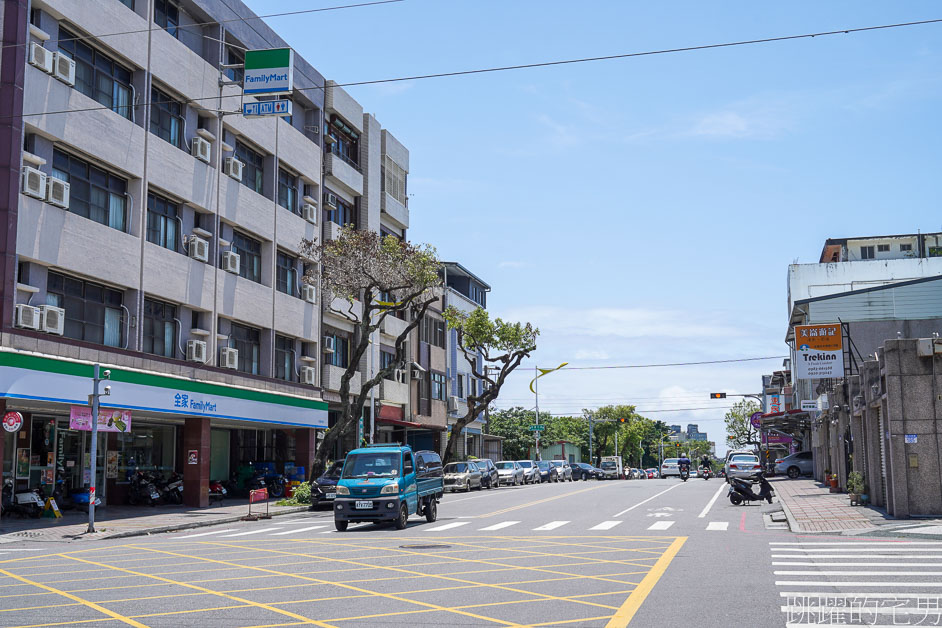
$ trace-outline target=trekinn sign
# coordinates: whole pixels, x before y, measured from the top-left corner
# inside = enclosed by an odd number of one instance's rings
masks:
[[[798,379],[812,379],[835,378],[843,377],[844,371],[844,364],[841,328],[840,324],[801,325],[795,327],[795,340],[796,356],[795,360],[796,375]]]

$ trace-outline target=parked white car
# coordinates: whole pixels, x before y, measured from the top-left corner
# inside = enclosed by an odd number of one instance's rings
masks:
[[[552,463],[557,469],[559,481],[573,481],[572,473],[572,469],[568,462],[563,460],[553,460]]]
[[[517,462],[524,470],[525,483],[530,484],[538,484],[541,482],[540,471],[535,461],[529,460],[518,460]]]
[[[515,461],[498,461],[495,465],[497,469],[500,485],[511,485],[516,486],[525,483],[525,476],[524,469]]]

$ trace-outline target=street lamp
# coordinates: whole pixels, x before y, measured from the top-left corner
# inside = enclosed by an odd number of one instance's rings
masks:
[[[91,428],[90,465],[89,512],[88,533],[95,533],[95,506],[96,498],[97,454],[98,424],[100,397],[111,395],[111,386],[105,386],[103,392],[99,393],[99,385],[102,381],[110,379],[111,371],[106,369],[101,373],[99,364],[95,364],[93,368],[93,393],[88,397],[92,408],[92,424]]]
[[[541,369],[536,366],[534,367],[536,375],[530,383],[530,390],[534,393],[536,403],[535,407],[536,417],[535,425],[539,426],[540,422],[538,398],[538,387],[537,380],[541,377],[566,366],[569,362],[565,362],[554,368],[546,369]],[[538,428],[535,432],[536,454],[536,459],[541,461],[540,442],[540,432]]]

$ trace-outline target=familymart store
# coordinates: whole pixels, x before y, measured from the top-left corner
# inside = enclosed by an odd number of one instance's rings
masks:
[[[102,364],[100,368],[110,370],[110,395],[102,397],[97,467],[98,496],[107,504],[125,504],[130,477],[137,468],[166,476],[175,471],[183,475],[185,504],[196,507],[208,505],[209,480],[227,480],[241,465],[264,463],[280,473],[309,473],[316,447],[317,431],[327,428],[327,403],[313,396],[294,395],[213,383]],[[3,480],[13,479],[17,490],[50,487],[60,477],[71,491],[90,485],[90,434],[88,422],[75,419],[88,411],[94,364],[22,352],[0,351],[0,415],[5,416],[0,444]],[[108,417],[120,416],[108,425]]]

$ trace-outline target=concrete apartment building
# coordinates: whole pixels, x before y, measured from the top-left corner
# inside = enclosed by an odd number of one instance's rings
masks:
[[[22,428],[0,439],[3,475],[16,478],[17,488],[39,485],[56,465],[64,467],[72,488],[88,485],[89,433],[72,429],[73,407],[87,405],[93,363],[111,368],[112,395],[102,399],[103,407],[131,410],[130,432],[103,434],[98,450],[99,497],[123,503],[133,468],[183,472],[186,504],[206,506],[208,479],[224,479],[241,464],[270,460],[279,470],[310,466],[318,431],[337,419],[339,375],[348,362],[353,325],[322,302],[318,287],[301,282],[307,266],[299,251],[302,239],[335,238],[342,223],[404,238],[409,221],[406,194],[409,152],[348,94],[325,79],[304,58],[294,55],[294,88],[292,117],[251,119],[241,116],[243,50],[287,47],[286,43],[238,0],[7,0],[3,8],[4,47],[0,59],[0,212],[9,229],[2,242],[3,325],[0,346],[0,404],[24,417]],[[383,335],[378,333],[363,370],[380,361]],[[401,399],[403,393],[386,386],[380,395]],[[29,469],[14,464],[23,455]]]

